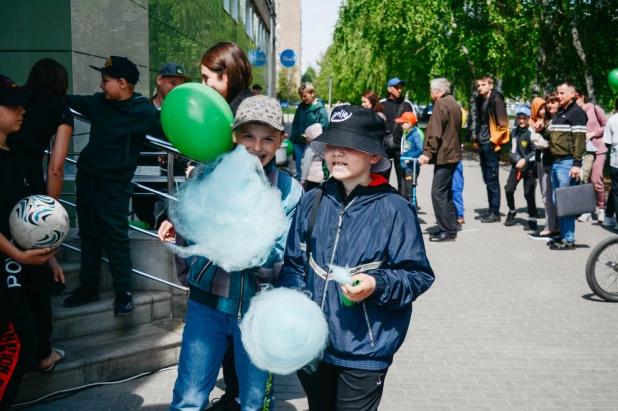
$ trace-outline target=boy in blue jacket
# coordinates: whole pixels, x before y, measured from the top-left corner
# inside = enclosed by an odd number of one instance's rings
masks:
[[[299,371],[298,375],[308,398],[310,410],[320,411],[337,410],[376,410],[381,400],[385,377],[394,355],[404,341],[411,318],[413,301],[430,287],[434,280],[434,275],[427,258],[418,219],[411,203],[397,193],[379,173],[389,168],[389,160],[382,143],[385,133],[385,123],[373,110],[347,105],[333,109],[328,129],[311,143],[311,148],[325,160],[332,177],[300,200],[288,239],[283,269],[277,281],[278,286],[309,290],[313,300],[322,308],[330,330],[330,341],[314,373]],[[331,270],[332,265],[350,268],[354,280],[361,281],[358,286],[340,285],[333,281]],[[342,303],[342,295],[355,304],[349,308]]]
[[[410,200],[416,207],[416,190],[415,188],[416,182],[413,178],[415,171],[417,180],[420,172],[420,165],[405,158],[412,158],[417,159],[423,153],[423,143],[417,127],[417,118],[414,112],[404,112],[400,118],[395,119],[395,123],[400,123],[404,133],[401,142],[401,155],[400,164],[405,174],[404,183],[404,189],[401,194]],[[416,169],[414,171],[414,163]]]
[[[171,411],[200,411],[205,409],[229,344],[233,344],[235,361],[240,391],[240,410],[274,410],[272,383],[273,375],[256,367],[251,362],[242,344],[239,323],[249,308],[251,300],[264,284],[273,284],[283,265],[283,253],[287,237],[287,230],[277,241],[267,260],[262,266],[235,272],[227,272],[204,257],[192,257],[188,280],[190,292],[178,368],[178,377],[175,384]],[[271,97],[258,95],[245,99],[239,106],[232,129],[235,143],[244,146],[248,152],[258,157],[269,182],[281,192],[284,210],[290,225],[303,191],[299,183],[294,178],[276,169],[274,157],[286,136],[284,129],[283,114],[279,103]],[[163,241],[172,241],[176,235],[171,223],[167,221],[160,226],[159,235]]]

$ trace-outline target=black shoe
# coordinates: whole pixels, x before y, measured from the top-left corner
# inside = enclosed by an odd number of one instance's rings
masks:
[[[476,220],[481,220],[486,218],[490,216],[491,213],[488,209],[481,214],[478,215],[473,218]]]
[[[440,232],[429,238],[430,242],[439,242],[455,240],[457,236],[456,234],[451,234],[443,232]]]
[[[500,222],[501,220],[501,218],[499,214],[491,212],[488,216],[482,219],[481,220],[482,223],[491,223]]]
[[[114,302],[114,317],[125,316],[130,314],[134,311],[134,306],[132,298],[132,294],[129,292],[116,292],[116,298]]]
[[[560,240],[562,241],[551,241],[551,243],[549,246],[550,250],[575,250],[575,246],[574,242],[568,242],[564,240]]]
[[[515,225],[515,217],[517,213],[509,211],[507,215],[506,219],[504,223],[505,226],[511,226]],[[484,220],[483,222],[485,222]]]
[[[538,230],[538,225],[536,221],[530,220],[529,220],[527,225],[523,227],[524,231],[534,231]]]
[[[220,398],[216,398],[212,400],[211,404],[212,404],[211,410],[232,411],[240,411],[241,407],[239,403],[233,398],[228,398],[226,394],[223,394]]]
[[[92,287],[83,285],[71,292],[71,295],[64,300],[63,305],[65,307],[77,307],[82,305],[100,300],[96,287]]]

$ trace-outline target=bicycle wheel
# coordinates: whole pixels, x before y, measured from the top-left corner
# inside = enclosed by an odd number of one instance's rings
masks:
[[[591,252],[586,264],[586,278],[589,285],[594,294],[607,301],[618,302],[618,235],[613,235],[600,242]]]

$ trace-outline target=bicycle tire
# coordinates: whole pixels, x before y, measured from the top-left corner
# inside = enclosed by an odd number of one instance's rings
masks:
[[[618,235],[612,235],[602,241],[594,247],[589,256],[586,265],[586,278],[589,286],[593,293],[604,300],[612,302],[618,302]],[[614,287],[609,292],[606,288],[608,283]],[[602,275],[602,272],[606,274],[605,278],[601,278],[600,282],[598,277]],[[616,246],[616,250],[610,250],[611,246]],[[606,261],[602,261],[605,256]]]

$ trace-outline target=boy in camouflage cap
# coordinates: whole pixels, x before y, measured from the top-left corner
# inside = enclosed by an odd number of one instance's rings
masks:
[[[241,409],[262,410],[274,409],[272,381],[273,375],[258,368],[252,364],[242,344],[240,330],[238,324],[248,309],[252,298],[261,288],[261,284],[274,283],[283,265],[283,253],[287,238],[287,232],[277,240],[266,263],[259,267],[238,272],[227,272],[203,257],[193,257],[187,260],[192,261],[188,281],[191,290],[178,368],[178,378],[175,383],[173,399],[170,410],[204,409],[208,404],[209,396],[215,385],[223,357],[229,344],[233,344],[236,367],[239,379]],[[259,158],[269,182],[281,191],[284,210],[286,214],[289,229],[298,203],[303,192],[299,183],[290,176],[276,169],[274,158],[285,137],[282,109],[277,101],[267,96],[254,96],[243,101],[238,108],[232,128],[234,142],[245,147],[249,153]],[[176,236],[171,223],[166,221],[158,232],[162,241],[170,241]]]

